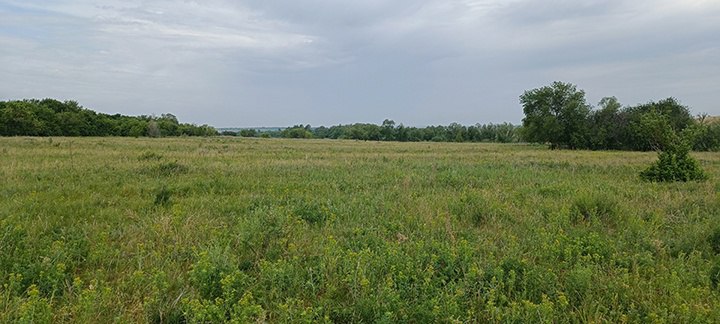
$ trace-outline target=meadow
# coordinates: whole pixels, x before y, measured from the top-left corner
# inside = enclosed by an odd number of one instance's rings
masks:
[[[651,183],[642,181],[637,174],[657,158],[653,152],[550,151],[544,146],[521,144],[421,143],[235,138],[60,138],[18,137],[0,139],[0,322],[160,323],[261,322],[465,323],[482,322],[720,322],[720,153],[693,153],[710,177],[705,182]]]

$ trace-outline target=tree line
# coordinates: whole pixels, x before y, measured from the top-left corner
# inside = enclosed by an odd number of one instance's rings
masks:
[[[423,141],[446,142],[487,142],[510,143],[521,141],[519,127],[510,123],[494,124],[478,124],[470,126],[466,126],[455,123],[445,126],[409,127],[402,124],[397,125],[393,120],[386,119],[381,125],[366,123],[359,123],[343,125],[313,127],[309,125],[300,124],[281,130],[260,132],[254,129],[244,129],[237,132],[229,131],[222,131],[221,135],[231,136],[256,137],[301,138],[332,139],[350,139],[355,140],[378,141],[418,142]]]
[[[387,118],[381,125],[365,123],[316,127],[300,124],[281,130],[261,132],[253,129],[244,129],[237,132],[225,131],[219,134],[212,126],[181,123],[170,113],[157,116],[130,116],[99,113],[84,108],[74,101],[63,102],[53,99],[35,100],[0,101],[0,136],[179,136],[200,136],[225,135],[249,137],[270,137],[336,139],[413,142],[425,141],[446,142],[494,142],[503,143],[526,142],[545,143],[554,148],[605,150],[662,150],[661,138],[666,131],[677,133],[687,141],[692,149],[702,151],[720,151],[720,122],[704,116],[693,117],[689,109],[674,98],[633,106],[622,106],[615,97],[604,97],[595,108],[586,102],[584,91],[569,83],[556,82],[551,85],[526,91],[520,98],[525,116],[520,126],[508,123],[494,124],[477,124],[469,126],[452,123],[446,126],[408,127]]]
[[[309,125],[296,125],[279,132],[280,137],[291,138],[349,139],[358,140],[381,141],[418,142],[422,141],[445,142],[494,142],[505,143],[518,142],[520,138],[517,126],[508,123],[465,126],[455,123],[445,126],[409,127],[402,124],[396,125],[394,121],[386,119],[381,125],[365,123],[358,123],[346,125],[339,125],[328,127],[322,126],[313,128]]]
[[[74,101],[60,101],[52,99],[45,99],[41,100],[31,99],[30,100],[0,101],[0,136],[130,136],[134,137],[147,136],[153,137],[166,136],[206,136],[217,135],[217,131],[212,126],[180,123],[174,115],[168,113],[160,116],[128,116],[117,114],[111,115],[97,112],[84,108]]]
[[[615,97],[602,98],[596,109],[586,102],[584,91],[569,83],[555,82],[551,85],[526,91],[520,98],[525,116],[523,120],[521,137],[524,141],[549,144],[553,148],[585,149],[598,150],[663,150],[668,134],[675,134],[687,142],[692,149],[701,151],[720,150],[720,123],[710,121],[707,115],[693,116],[688,108],[672,97],[634,106],[622,106]]]

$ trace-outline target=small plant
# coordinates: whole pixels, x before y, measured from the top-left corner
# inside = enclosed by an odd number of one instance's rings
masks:
[[[170,205],[171,201],[172,192],[165,186],[164,186],[156,193],[154,203],[155,206],[162,206],[164,207]]]
[[[20,306],[18,310],[20,315],[18,321],[20,323],[52,323],[52,308],[50,303],[47,298],[42,297],[39,290],[35,285],[31,285],[28,289],[27,293],[28,297]]]

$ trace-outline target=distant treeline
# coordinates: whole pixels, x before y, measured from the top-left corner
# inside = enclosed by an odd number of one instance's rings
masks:
[[[34,100],[8,101],[0,101],[0,136],[130,136],[134,137],[147,136],[153,137],[166,136],[204,136],[217,135],[217,131],[212,127],[205,125],[200,126],[178,122],[177,118],[171,114],[164,114],[160,116],[128,116],[117,114],[111,115],[92,111],[84,108],[74,101],[67,101],[63,102],[52,99]]]
[[[259,132],[253,129],[245,129],[238,132],[224,131],[223,135],[250,137],[262,136],[267,137],[300,138],[336,139],[352,139],[357,140],[415,142],[423,141],[446,142],[492,142],[507,143],[520,142],[519,127],[508,123],[465,126],[455,123],[445,126],[411,127],[407,127],[401,124],[397,126],[393,120],[386,120],[380,125],[361,123],[342,125],[313,127],[309,125],[296,125],[280,131],[264,132]]]
[[[282,130],[262,131],[251,129],[217,132],[212,126],[180,123],[173,114],[164,114],[160,116],[131,116],[102,114],[84,108],[74,101],[61,102],[53,99],[0,102],[0,136],[148,136],[152,137],[169,136],[210,136],[219,134],[232,136],[335,139],[413,142],[427,141],[442,142],[493,142],[502,143],[529,142],[548,143],[555,147],[598,150],[652,150],[657,148],[654,142],[659,129],[668,128],[684,134],[692,140],[692,149],[700,151],[720,151],[720,122],[706,116],[693,117],[688,108],[672,98],[640,105],[623,107],[614,97],[603,98],[596,110],[585,102],[584,92],[569,84],[555,83],[551,86],[527,91],[521,99],[526,116],[521,127],[507,123],[497,124],[479,124],[466,126],[455,123],[445,126],[409,127],[387,119],[380,125],[361,123],[343,125],[314,127],[300,124]]]
[[[595,109],[585,101],[585,92],[576,88],[572,83],[555,82],[551,85],[526,91],[520,98],[525,116],[523,120],[522,139],[527,142],[547,143],[556,148],[603,150],[637,150],[642,151],[662,149],[663,138],[671,133],[680,136],[692,149],[701,151],[720,150],[720,123],[711,122],[708,116],[693,117],[688,107],[681,104],[674,97],[639,105],[623,107],[615,97],[604,97]]]

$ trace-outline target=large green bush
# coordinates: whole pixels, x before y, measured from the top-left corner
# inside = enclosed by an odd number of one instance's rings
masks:
[[[690,156],[688,151],[682,150],[667,150],[659,153],[658,160],[647,169],[641,172],[641,178],[648,181],[659,182],[682,181],[688,181],[705,180],[707,177],[695,159]]]
[[[640,174],[641,178],[648,181],[659,182],[704,180],[708,177],[701,168],[697,160],[690,156],[690,146],[687,139],[668,131],[669,135],[666,137],[670,138],[662,151],[658,154],[658,160]]]
[[[689,155],[690,152],[692,139],[695,135],[693,131],[676,132],[671,126],[666,116],[651,113],[646,115],[643,120],[638,126],[643,132],[648,134],[647,138],[651,141],[653,146],[660,149],[658,160],[640,174],[641,178],[648,181],[661,182],[705,180],[707,177],[696,160]]]

